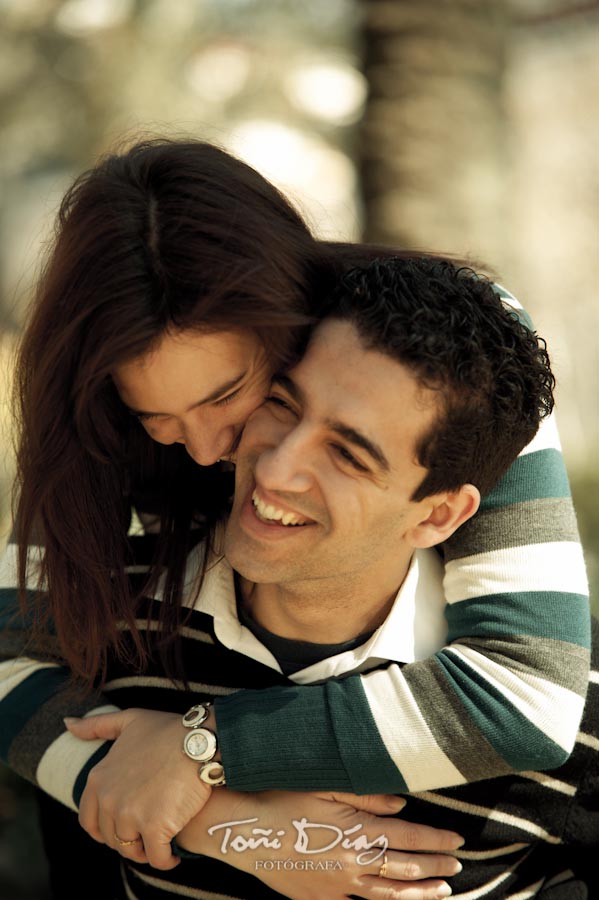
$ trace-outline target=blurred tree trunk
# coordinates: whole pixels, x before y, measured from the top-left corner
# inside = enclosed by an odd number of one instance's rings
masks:
[[[371,90],[360,129],[358,155],[360,161],[365,219],[365,240],[411,247],[429,248],[481,257],[498,266],[502,260],[502,173],[504,165],[503,117],[501,90],[505,62],[508,16],[504,0],[374,0],[362,0],[363,20],[364,71]]]

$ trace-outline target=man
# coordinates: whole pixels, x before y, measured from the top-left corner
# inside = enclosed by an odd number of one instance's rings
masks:
[[[289,672],[307,682],[373,669],[365,684],[390,662],[422,657],[442,644],[441,593],[433,546],[462,524],[477,508],[479,490],[487,491],[537,427],[540,406],[547,402],[550,380],[543,353],[487,290],[490,320],[471,302],[465,308],[456,302],[475,282],[469,273],[458,273],[451,267],[386,263],[373,266],[345,282],[331,306],[331,316],[315,332],[304,358],[287,377],[279,378],[268,401],[247,427],[239,453],[236,500],[226,538],[227,555],[243,577],[238,593],[239,609],[235,609],[230,570],[215,565],[196,611],[193,625],[215,634],[187,668],[192,679],[212,685],[205,693],[225,691],[231,667],[243,667],[247,687],[282,683]],[[469,836],[465,857],[478,859],[454,881],[454,890],[480,890],[495,878],[495,897],[508,896],[502,889],[529,890],[535,876],[528,862],[540,858],[526,831],[475,838],[471,818],[465,817]],[[224,883],[238,896],[251,896],[252,887],[218,868],[191,871],[192,861],[171,877],[181,893],[199,877],[204,892]],[[411,328],[405,328],[393,304],[417,294],[418,309],[407,310]],[[128,889],[157,889],[160,878],[137,872]],[[499,366],[508,366],[507,390],[498,396],[489,388]],[[529,366],[510,382],[509,368],[519,351],[525,354]],[[356,756],[367,761],[370,729],[356,735]],[[477,666],[475,636],[468,655],[451,657],[455,666]],[[421,816],[435,822],[439,808],[453,804],[452,815],[463,812],[458,802],[425,808]],[[552,854],[541,859],[542,880],[558,874]],[[182,845],[194,849],[193,834],[182,834]],[[393,722],[384,736],[392,752]],[[396,646],[402,622],[406,645]],[[425,314],[422,304],[428,291],[431,302]],[[505,439],[511,430],[527,436]],[[538,791],[535,779],[522,780]],[[481,742],[475,753],[489,752]],[[443,765],[452,766],[449,750]],[[430,691],[441,690],[442,678]]]
[[[510,461],[507,438],[484,433],[480,406],[489,403],[488,383],[510,336],[510,325],[490,316],[485,325],[464,319],[464,305],[448,312],[438,291],[432,293],[428,316],[445,315],[442,339],[431,339],[430,320],[415,334],[412,315],[396,307],[405,297],[406,267],[378,263],[346,280],[332,305],[331,316],[317,329],[301,362],[287,375],[276,378],[268,400],[247,425],[238,455],[235,502],[226,532],[225,551],[230,564],[242,575],[238,595],[240,618],[287,673],[302,669],[306,682],[366,668],[374,671],[396,656],[397,619],[430,615],[425,630],[438,635],[440,586],[429,548],[446,538],[478,509],[478,490],[467,480],[474,471],[484,493]],[[554,774],[529,773],[411,797],[406,815],[455,829],[468,837],[462,856],[466,867],[452,882],[454,894],[472,897],[591,897],[590,852],[599,848],[599,702],[595,670],[582,732],[572,759]],[[488,408],[487,429],[510,427],[505,405],[512,405],[514,432],[519,428],[515,417],[535,416],[549,379],[543,354],[524,347],[526,335],[512,339],[514,382],[496,402],[504,411]],[[406,273],[416,284],[420,311],[430,268]],[[441,460],[455,472],[453,489],[436,490],[447,474],[440,469]],[[184,846],[193,847],[195,830],[193,825],[180,836]],[[498,453],[479,458],[491,439]]]

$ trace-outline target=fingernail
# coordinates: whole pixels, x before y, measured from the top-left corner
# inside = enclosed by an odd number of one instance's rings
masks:
[[[80,718],[74,717],[64,717],[63,720],[64,724],[68,727],[71,724],[73,724],[81,720],[78,719]]]
[[[387,804],[389,808],[393,811],[398,812],[402,810],[405,806],[407,801],[403,798],[399,797],[389,797]]]
[[[450,886],[446,884],[442,885],[437,892],[436,897],[441,900],[452,895],[452,890]]]
[[[453,834],[454,844],[453,849],[457,849],[463,846],[465,842],[465,839],[460,835],[456,833]]]
[[[455,872],[452,874],[458,874],[463,870],[463,866],[461,862],[457,860],[455,861],[456,865]]]

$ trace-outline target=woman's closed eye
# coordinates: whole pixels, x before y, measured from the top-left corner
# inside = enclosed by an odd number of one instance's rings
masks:
[[[132,410],[129,410],[132,416],[134,416],[139,421],[143,423],[148,421],[157,419],[162,418],[161,414],[150,413],[136,412]]]
[[[240,387],[223,397],[213,402],[213,407],[221,407],[225,406],[234,400],[241,392],[242,388]]]

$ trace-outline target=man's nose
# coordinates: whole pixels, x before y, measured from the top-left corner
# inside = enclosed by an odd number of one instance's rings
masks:
[[[294,429],[285,436],[274,446],[270,446],[264,449],[257,459],[255,472],[257,481],[268,490],[283,492],[305,492],[312,486],[313,478],[311,467],[313,452],[309,443],[301,433],[299,429]]]

